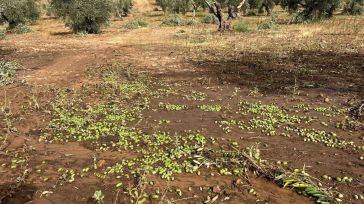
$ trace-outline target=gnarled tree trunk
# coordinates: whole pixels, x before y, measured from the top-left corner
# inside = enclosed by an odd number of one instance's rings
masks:
[[[228,16],[226,20],[224,20],[223,15],[221,4],[215,1],[216,2],[211,3],[207,0],[205,0],[205,2],[208,6],[211,13],[212,13],[216,16],[219,21],[219,26],[218,30],[221,31],[229,30],[232,28],[231,23],[231,21],[237,17],[238,10],[244,5],[245,1],[246,0],[242,0],[242,1],[237,7],[230,5],[228,7]]]

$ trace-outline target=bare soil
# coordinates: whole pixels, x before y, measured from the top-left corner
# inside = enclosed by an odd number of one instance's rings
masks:
[[[17,73],[15,83],[3,87],[0,93],[1,105],[11,110],[12,130],[8,133],[5,122],[1,123],[1,137],[7,135],[0,150],[0,203],[93,203],[92,196],[96,190],[102,190],[105,203],[131,203],[126,193],[127,188],[115,188],[116,180],[112,178],[101,179],[93,174],[82,177],[77,176],[73,182],[64,182],[58,168],[73,169],[81,173],[83,168],[95,164],[94,157],[100,170],[124,159],[136,157],[136,152],[129,151],[98,150],[94,143],[73,141],[49,143],[39,139],[46,132],[52,117],[52,102],[56,101],[60,91],[81,93],[80,97],[88,104],[98,103],[106,98],[98,87],[104,83],[104,79],[91,76],[104,66],[119,63],[135,71],[147,74],[155,82],[161,83],[173,90],[170,95],[151,99],[150,108],[142,111],[142,120],[134,126],[141,128],[145,134],[161,131],[182,135],[187,131],[198,131],[208,138],[215,137],[219,145],[208,144],[213,148],[229,148],[232,142],[237,142],[239,147],[243,149],[257,143],[261,146],[262,158],[273,163],[288,162],[286,169],[291,171],[305,167],[308,173],[319,180],[324,187],[344,194],[343,203],[364,203],[354,195],[364,195],[364,161],[359,159],[364,155],[363,150],[329,147],[323,144],[304,141],[302,137],[294,135],[287,137],[279,135],[267,136],[259,129],[243,130],[234,125],[227,134],[217,122],[233,119],[247,121],[249,117],[240,115],[238,105],[240,101],[256,102],[260,101],[264,104],[274,104],[300,116],[312,116],[316,122],[309,124],[301,124],[300,128],[313,128],[327,132],[335,132],[340,140],[351,141],[358,146],[364,146],[364,133],[362,125],[354,129],[337,129],[336,124],[352,117],[346,112],[328,117],[315,110],[303,111],[293,107],[298,104],[305,104],[314,107],[335,107],[349,109],[364,97],[364,29],[358,32],[342,29],[345,23],[364,24],[364,19],[359,17],[355,21],[348,17],[339,16],[323,23],[303,25],[281,25],[278,30],[254,30],[248,33],[216,32],[215,25],[171,28],[158,26],[161,16],[151,14],[150,4],[140,1],[137,5],[139,9],[134,15],[123,20],[116,20],[99,35],[80,36],[72,34],[56,19],[45,18],[33,27],[35,32],[21,35],[11,34],[7,39],[0,42],[0,55],[2,60],[18,62],[21,66]],[[235,185],[240,176],[223,176],[216,170],[202,169],[199,174],[183,173],[176,175],[174,181],[166,181],[155,175],[147,175],[148,181],[153,181],[154,185],[148,185],[145,190],[150,196],[156,189],[175,189],[162,195],[158,201],[148,199],[146,203],[172,202],[185,203],[203,203],[208,194],[219,195],[217,203],[314,203],[315,199],[297,194],[294,189],[284,188],[272,180],[249,173],[249,178],[240,185]],[[125,30],[120,27],[128,20],[143,14],[147,13],[150,27],[136,30]],[[189,108],[179,111],[168,111],[160,108],[160,102],[167,104],[183,104]],[[186,100],[192,91],[205,93],[206,97],[203,101]],[[200,105],[220,105],[224,111],[206,112],[200,110]],[[336,182],[335,177],[353,177],[352,182]],[[246,21],[253,25],[260,17],[245,17]],[[134,185],[135,180],[123,178],[124,186]],[[13,159],[25,161],[12,169]],[[257,193],[257,197],[248,192],[252,187]],[[322,179],[324,175],[332,176],[332,180]],[[181,196],[174,192],[178,188],[183,192]],[[0,118],[6,120],[2,111]],[[157,91],[157,86],[149,91]],[[170,121],[165,123],[157,121]]]

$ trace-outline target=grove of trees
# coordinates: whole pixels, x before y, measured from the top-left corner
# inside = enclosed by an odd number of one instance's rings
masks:
[[[295,20],[293,22],[300,22],[325,19],[333,16],[334,12],[341,10],[343,14],[352,15],[361,15],[364,11],[364,0],[218,0],[214,1],[210,0],[156,0],[156,5],[160,7],[165,13],[179,13],[183,14],[200,9],[204,10],[208,9],[219,21],[219,29],[230,28],[230,21],[239,15],[240,10],[244,10],[243,14],[252,15],[265,12],[269,16],[273,7],[279,5],[290,13]],[[64,20],[66,26],[70,27],[73,32],[95,33],[99,33],[102,27],[107,25],[112,16],[116,16],[120,17],[128,15],[133,5],[132,0],[50,0],[50,7],[55,16]],[[10,30],[20,24],[34,23],[40,16],[41,12],[40,5],[38,5],[37,0],[0,0],[0,23],[7,23]],[[227,13],[227,17],[224,17],[224,13]]]
[[[21,24],[30,23],[32,23],[39,19],[40,15],[40,9],[38,4],[33,0],[0,0],[0,22],[4,22],[8,23],[10,29],[12,29]]]
[[[131,0],[114,0],[114,4],[117,16],[121,17],[123,16],[127,16],[132,8],[133,6],[133,1]]]
[[[102,26],[106,25],[111,17],[113,13],[113,4],[112,0],[52,0],[51,5],[54,9],[56,13],[56,15],[60,17],[65,21],[66,25],[70,27],[75,33],[81,32],[92,33],[99,33]]]
[[[343,11],[344,14],[353,15],[360,15],[364,13],[364,0],[347,0],[345,3]]]

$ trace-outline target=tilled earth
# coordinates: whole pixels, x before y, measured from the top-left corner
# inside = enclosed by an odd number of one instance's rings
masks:
[[[101,36],[79,37],[68,34],[46,35],[42,32],[21,36],[16,34],[0,44],[2,59],[10,61],[14,60],[21,64],[14,83],[3,87],[1,95],[2,101],[0,148],[0,203],[93,203],[98,199],[108,203],[299,203],[329,202],[362,203],[364,194],[363,177],[364,136],[362,115],[355,120],[349,111],[363,98],[364,56],[359,47],[353,51],[314,49],[310,52],[293,46],[276,52],[264,46],[255,51],[243,48],[239,51],[193,44],[177,44],[183,37],[168,29],[157,28],[150,36],[151,44],[134,42],[128,45],[127,35],[133,40],[135,35],[109,30]],[[215,38],[230,41],[230,34],[210,33],[206,39]],[[242,44],[258,37],[254,33],[243,37]],[[160,44],[161,32],[168,43]],[[139,31],[142,37],[154,30]],[[324,43],[337,41],[335,35]],[[320,36],[309,38],[313,41],[321,41]],[[197,36],[193,29],[189,41]],[[52,26],[63,32],[53,21]]]

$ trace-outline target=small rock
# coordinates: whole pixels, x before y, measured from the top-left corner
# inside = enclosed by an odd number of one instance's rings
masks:
[[[106,163],[106,161],[104,160],[99,160],[97,163],[97,167],[100,168],[102,168]]]
[[[356,165],[352,162],[349,162],[348,161],[347,166],[354,166]]]
[[[324,101],[325,102],[327,103],[331,100],[329,98],[325,98]]]
[[[216,193],[220,193],[221,191],[220,187],[217,185],[213,187],[213,192]]]
[[[236,180],[235,183],[237,185],[239,185],[243,183],[242,178],[241,180],[240,178]]]

